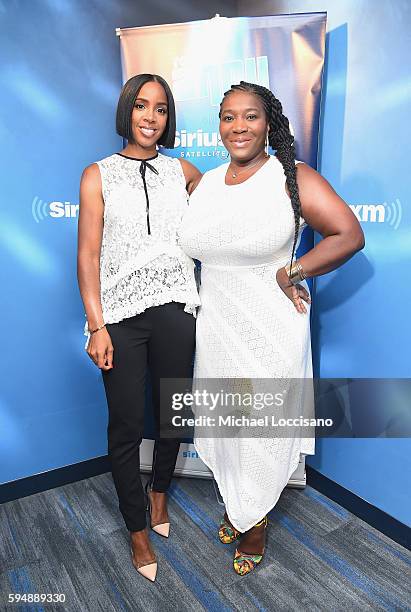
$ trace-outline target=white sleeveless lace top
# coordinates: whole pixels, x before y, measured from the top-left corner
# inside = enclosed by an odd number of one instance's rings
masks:
[[[194,273],[194,263],[177,244],[178,232],[182,217],[188,205],[185,177],[179,160],[160,154],[153,158],[143,161],[116,153],[98,162],[101,176],[104,205],[104,224],[100,260],[100,296],[105,323],[114,323],[143,312],[147,308],[171,302],[184,303],[186,312],[196,315],[196,308],[200,303]],[[88,327],[86,322],[85,335]]]

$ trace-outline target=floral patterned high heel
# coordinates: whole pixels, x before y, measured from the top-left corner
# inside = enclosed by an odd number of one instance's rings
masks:
[[[240,537],[241,533],[237,530],[225,520],[225,517],[223,517],[220,524],[218,535],[220,541],[224,544],[229,544],[233,542]]]
[[[242,576],[247,574],[254,570],[257,565],[261,562],[264,554],[265,546],[261,554],[250,554],[244,553],[240,551],[236,548],[234,557],[233,562],[234,571],[238,574]],[[264,526],[266,530],[268,523],[267,515],[261,521],[257,523],[254,527]]]

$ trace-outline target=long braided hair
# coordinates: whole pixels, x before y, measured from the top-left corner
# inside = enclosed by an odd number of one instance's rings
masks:
[[[269,129],[268,138],[269,144],[276,152],[276,156],[281,163],[286,177],[286,183],[289,191],[294,218],[295,229],[293,246],[291,256],[290,265],[292,265],[297,243],[300,223],[301,207],[296,176],[294,138],[290,131],[288,118],[282,113],[282,106],[280,102],[269,89],[261,85],[240,81],[239,84],[232,85],[230,89],[224,93],[223,99],[220,105],[220,112],[219,116],[221,116],[221,108],[225,98],[231,93],[238,91],[243,91],[258,96],[262,103],[266,114]]]

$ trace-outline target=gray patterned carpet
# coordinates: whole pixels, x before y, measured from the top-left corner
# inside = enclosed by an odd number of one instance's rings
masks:
[[[234,610],[301,611],[385,611],[411,610],[411,556],[409,552],[310,487],[304,490],[286,489],[269,517],[267,551],[261,565],[250,576],[238,577],[231,568],[234,545],[223,545],[215,538],[222,509],[217,502],[212,481],[176,477],[171,490],[169,508],[172,525],[169,541],[152,532],[151,537],[160,560],[156,583],[152,584],[137,574],[130,561],[128,535],[119,512],[111,474],[105,474],[5,504],[0,507],[0,610],[67,610],[71,612],[100,611],[225,611]],[[65,604],[7,604],[8,593],[64,593],[66,600]]]

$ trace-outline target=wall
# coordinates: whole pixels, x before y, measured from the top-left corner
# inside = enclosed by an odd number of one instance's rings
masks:
[[[411,362],[408,356],[408,306],[411,295],[410,284],[403,282],[400,275],[410,261],[409,168],[410,144],[409,102],[411,95],[411,84],[409,76],[409,56],[411,5],[405,0],[392,1],[352,0],[339,1],[302,0],[251,2],[239,0],[239,15],[259,15],[321,11],[328,12],[327,49],[320,158],[320,171],[349,204],[386,204],[392,211],[391,222],[363,221],[362,225],[366,238],[366,248],[341,269],[317,280],[312,328],[315,368],[321,377],[410,378]],[[411,466],[411,439],[322,439],[317,442],[317,454],[307,462],[329,478],[406,524],[411,524],[409,497]]]
[[[403,273],[402,260],[409,255],[409,241],[404,234],[408,200],[409,122],[405,107],[410,95],[406,47],[409,40],[410,7],[406,0],[355,1],[335,2],[318,0],[250,2],[246,0],[207,3],[121,0],[114,2],[71,0],[16,1],[0,4],[1,33],[1,81],[0,160],[2,191],[0,214],[1,257],[11,265],[2,267],[4,292],[2,300],[3,321],[2,382],[0,401],[0,484],[105,454],[106,405],[99,373],[82,350],[84,315],[77,288],[75,266],[76,220],[75,216],[45,217],[43,207],[51,202],[78,204],[78,182],[83,167],[122,146],[114,131],[114,110],[121,82],[118,40],[114,28],[210,18],[217,11],[225,16],[328,11],[328,64],[322,128],[321,172],[349,203],[400,200],[403,205],[403,222],[394,233],[365,224],[367,247],[342,270],[318,282],[314,323],[314,356],[321,376],[410,376],[409,363],[403,348],[410,285],[394,281],[394,270]],[[340,440],[319,440],[317,453],[310,463],[322,473],[403,522],[411,522],[407,513],[411,454],[410,440]]]
[[[211,18],[220,9],[226,16],[235,15],[235,1],[198,3],[182,0],[170,3],[158,0],[148,2],[95,0],[37,0],[32,2],[17,0],[0,3],[1,107],[0,136],[2,144],[0,153],[1,191],[0,227],[3,281],[2,312],[3,322],[0,409],[0,484],[106,454],[107,409],[100,374],[84,352],[84,314],[76,281],[76,208],[80,175],[85,166],[121,148],[122,144],[114,129],[115,108],[122,82],[119,43],[114,28]],[[49,212],[52,201],[56,213],[63,216],[52,217]]]

